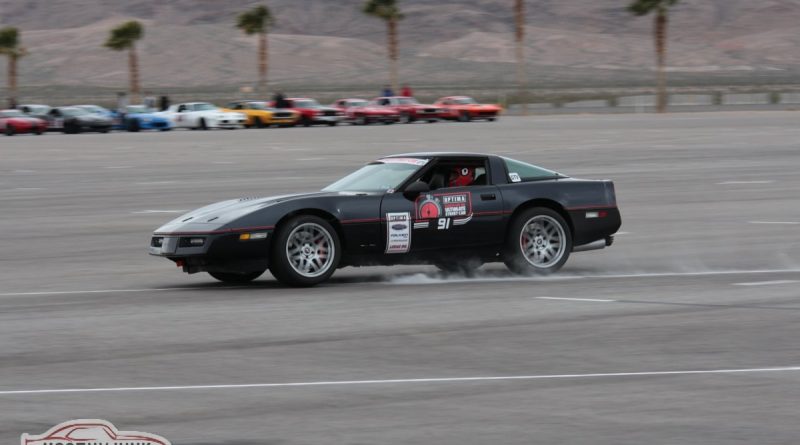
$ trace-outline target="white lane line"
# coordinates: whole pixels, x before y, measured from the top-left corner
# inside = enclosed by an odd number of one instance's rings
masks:
[[[751,286],[772,285],[777,285],[788,284],[799,283],[800,281],[796,280],[775,280],[771,281],[749,282],[732,283],[733,285],[742,286]]]
[[[718,182],[717,185],[730,185],[751,184],[770,184],[776,182],[773,180],[754,180],[752,181],[730,181]]]
[[[397,276],[388,284],[399,285],[416,285],[439,284],[468,283],[487,283],[528,281],[543,282],[553,282],[586,279],[616,279],[639,278],[656,278],[706,276],[718,276],[752,274],[765,274],[798,273],[800,269],[770,269],[766,270],[736,270],[689,272],[658,272],[648,273],[612,274],[570,275],[566,273],[557,276],[527,277],[508,276],[498,277],[454,278],[436,278],[421,274],[422,278]]]
[[[758,224],[777,225],[800,225],[800,222],[790,221],[748,221],[749,224]]]
[[[578,298],[554,297],[535,297],[536,299],[553,300],[579,301],[584,302],[615,302],[618,300],[608,299],[600,299]]]
[[[232,161],[215,161],[211,163],[214,164],[225,165],[236,164],[236,162]]]
[[[772,270],[741,270],[675,273],[649,273],[635,274],[570,276],[539,278],[519,278],[511,276],[507,277],[485,278],[441,279],[427,278],[423,281],[405,282],[390,282],[389,284],[403,285],[426,284],[445,284],[463,282],[505,282],[528,281],[558,281],[582,279],[623,278],[639,278],[693,276],[704,276],[783,273],[799,273],[800,269],[776,269]],[[221,287],[198,287],[156,288],[125,289],[87,290],[52,291],[0,293],[0,297],[9,296],[44,295],[81,294],[88,293],[117,293],[186,290],[233,289],[247,289],[253,287],[247,286]],[[362,283],[366,285],[375,283]]]
[[[44,188],[34,187],[17,187],[19,188],[14,188],[14,190],[19,191],[33,191],[44,190]]]
[[[800,366],[788,366],[785,367],[751,368],[728,369],[627,372],[572,374],[531,375],[424,378],[366,380],[326,381],[292,382],[280,383],[225,384],[207,385],[159,386],[123,387],[81,388],[53,389],[9,390],[0,390],[0,395],[19,395],[75,393],[120,392],[145,391],[192,390],[267,388],[294,387],[373,385],[447,383],[494,381],[520,381],[558,379],[578,379],[656,376],[696,375],[750,373],[785,372],[800,371]]]
[[[117,289],[95,290],[60,291],[21,292],[0,293],[0,297],[15,296],[28,296],[51,295],[91,294],[110,293],[134,293],[158,291],[169,291],[192,290],[215,289],[240,289],[246,287],[240,286],[231,286],[229,287],[224,286],[220,287],[188,287],[166,288],[153,288],[131,289]]]
[[[12,172],[17,173],[33,173],[36,171],[34,170],[19,169]]]
[[[308,158],[300,158],[296,160],[298,161],[316,161],[323,160],[326,158],[322,157],[312,157]]]
[[[173,213],[185,213],[189,210],[141,210],[143,211],[138,211],[130,212],[133,214],[152,214]]]
[[[133,166],[107,166],[103,168],[110,169],[127,169],[135,167]]]

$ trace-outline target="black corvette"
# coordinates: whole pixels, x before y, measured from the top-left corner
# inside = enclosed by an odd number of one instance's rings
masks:
[[[338,267],[428,263],[449,271],[470,271],[483,263],[502,261],[515,273],[550,273],[559,269],[573,252],[609,247],[621,223],[613,182],[575,179],[532,165],[499,156],[463,153],[418,153],[392,156],[376,160],[318,192],[263,198],[244,198],[221,202],[190,212],[157,229],[151,239],[150,254],[168,258],[189,273],[206,272],[222,282],[249,282],[269,269],[278,280],[292,286],[311,286],[327,280]]]

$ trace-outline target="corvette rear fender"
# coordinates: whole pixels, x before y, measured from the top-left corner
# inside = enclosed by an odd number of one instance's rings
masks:
[[[513,220],[518,214],[528,209],[536,207],[544,207],[555,211],[561,215],[568,224],[573,238],[575,234],[575,228],[571,217],[564,207],[564,206],[556,201],[549,199],[537,198],[525,202],[517,206],[509,219],[509,222]]]

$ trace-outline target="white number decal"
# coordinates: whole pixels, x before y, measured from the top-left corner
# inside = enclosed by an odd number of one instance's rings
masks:
[[[515,173],[509,173],[509,180],[510,178],[511,182],[517,183],[515,182],[521,182],[521,178],[520,178],[519,174]]]
[[[438,230],[446,230],[450,228],[451,223],[451,219],[449,218],[439,218],[438,221]]]

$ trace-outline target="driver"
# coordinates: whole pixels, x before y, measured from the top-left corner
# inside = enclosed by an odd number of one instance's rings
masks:
[[[466,186],[471,185],[474,180],[475,176],[475,168],[471,167],[454,167],[449,174],[448,187],[462,187]]]

